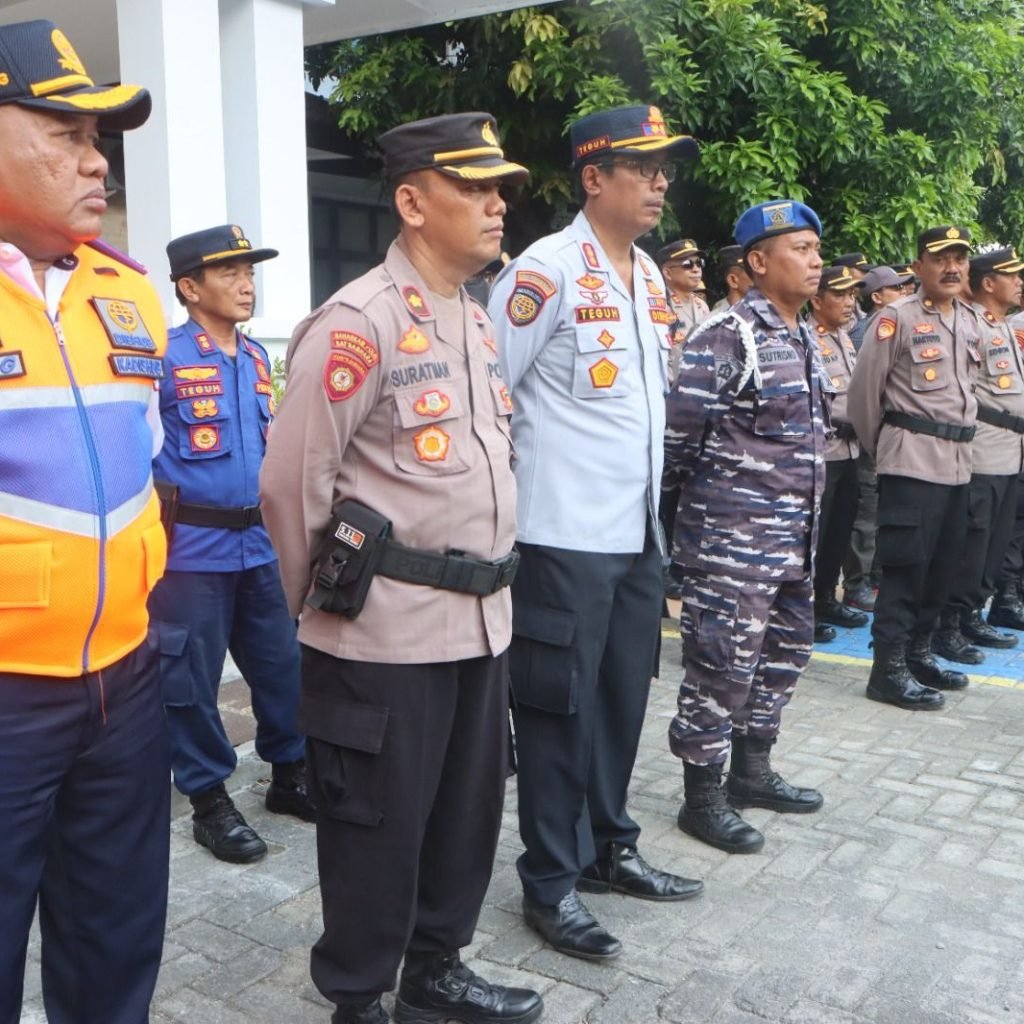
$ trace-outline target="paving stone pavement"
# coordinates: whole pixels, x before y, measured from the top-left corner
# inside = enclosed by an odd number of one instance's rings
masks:
[[[729,857],[681,834],[674,823],[681,796],[681,770],[665,743],[679,675],[679,638],[666,622],[661,679],[655,681],[632,788],[631,808],[643,827],[641,850],[654,865],[705,879],[706,893],[683,904],[649,904],[616,895],[587,897],[588,905],[624,944],[624,954],[611,964],[597,965],[555,954],[523,925],[519,912],[515,783],[511,780],[494,875],[473,944],[464,955],[491,980],[535,987],[545,994],[545,1024],[1020,1024],[1024,1019],[1024,814],[1024,690],[985,683],[948,697],[945,712],[916,715],[867,701],[862,694],[868,669],[861,661],[815,656],[790,705],[774,761],[792,781],[822,788],[827,805],[814,816],[782,816],[758,810],[743,812],[768,838],[760,855]],[[232,784],[239,806],[270,844],[270,856],[253,866],[219,864],[191,840],[187,801],[175,799],[172,832],[172,880],[167,939],[152,1024],[327,1024],[331,1011],[307,978],[308,951],[320,928],[313,827],[265,813],[260,802],[269,772],[247,746]],[[23,1024],[42,1024],[36,936],[32,945]]]

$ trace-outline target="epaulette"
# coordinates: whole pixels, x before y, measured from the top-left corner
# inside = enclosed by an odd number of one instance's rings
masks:
[[[126,254],[105,242],[99,237],[85,244],[96,251],[144,275],[148,275],[148,269],[143,265]]]

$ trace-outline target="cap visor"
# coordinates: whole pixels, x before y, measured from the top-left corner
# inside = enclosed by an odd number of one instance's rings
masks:
[[[626,154],[635,153],[642,154],[666,152],[670,155],[686,159],[696,159],[700,151],[699,145],[695,139],[686,135],[666,137],[655,137],[648,139],[630,140],[626,143],[612,145],[611,154]]]
[[[934,242],[926,243],[925,248],[928,252],[935,253],[949,248],[958,247],[970,250],[970,243],[963,239],[941,239]]]
[[[915,279],[913,274],[908,274],[906,275],[898,275],[895,285],[903,285],[911,282]]]
[[[1024,269],[1024,261],[1018,260],[1004,265],[993,268],[996,272],[1010,274],[1018,273]]]
[[[149,92],[140,86],[127,85],[89,87],[71,92],[17,100],[19,105],[55,112],[98,116],[104,129],[124,131],[140,127],[148,118],[153,106]]]
[[[531,177],[528,169],[520,165],[503,160],[493,160],[491,161],[475,161],[458,164],[435,165],[434,169],[447,176],[466,181],[487,181],[504,179],[514,184],[523,184]]]
[[[204,258],[202,266],[207,266],[239,259],[244,259],[252,263],[257,263],[274,258],[279,255],[279,251],[271,248],[261,248],[246,250],[232,250],[228,252],[213,254]]]

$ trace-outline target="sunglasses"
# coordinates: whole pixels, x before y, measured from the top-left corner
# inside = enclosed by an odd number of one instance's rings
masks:
[[[637,174],[646,181],[654,181],[659,174],[663,175],[668,183],[674,182],[678,170],[675,163],[661,163],[653,161],[625,160],[617,160],[597,164],[603,168],[610,168],[621,167]]]
[[[685,270],[702,269],[705,265],[703,259],[695,258],[672,263],[668,265],[669,268],[678,267]]]

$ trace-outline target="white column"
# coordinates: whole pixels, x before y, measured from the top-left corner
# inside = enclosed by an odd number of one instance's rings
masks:
[[[261,266],[256,315],[250,326],[254,335],[262,340],[286,339],[310,306],[309,227],[305,120],[302,0],[221,0],[221,62],[226,158],[227,204],[229,220],[242,226],[255,245],[279,248],[280,257]]]
[[[132,256],[146,264],[168,311],[178,322],[183,318],[173,296],[165,250],[168,240],[180,234],[227,222],[219,14],[217,0],[116,0],[122,82],[144,85],[153,96],[153,112],[144,127],[124,134],[129,246]]]

